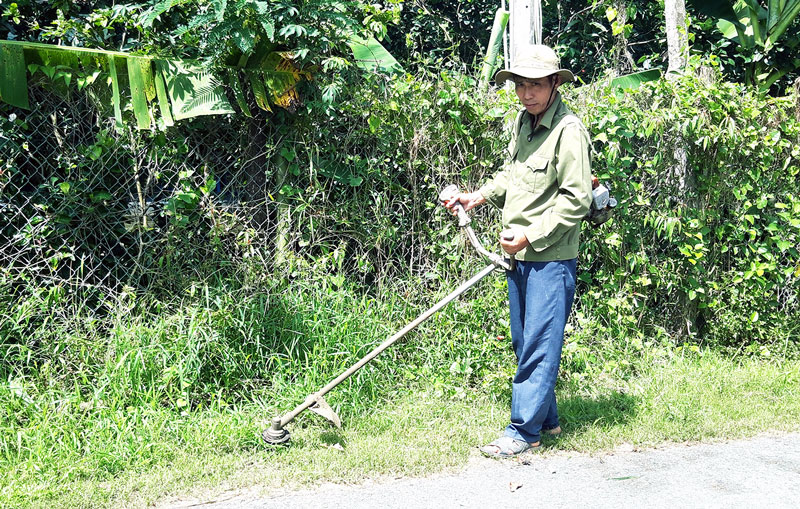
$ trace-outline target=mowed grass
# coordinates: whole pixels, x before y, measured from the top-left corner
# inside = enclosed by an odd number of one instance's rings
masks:
[[[347,417],[341,430],[308,411],[287,427],[292,433],[291,446],[269,447],[258,436],[278,409],[256,403],[179,413],[166,409],[131,409],[122,414],[101,410],[91,419],[57,416],[41,421],[41,433],[59,433],[59,426],[81,426],[87,437],[95,437],[99,450],[85,449],[85,460],[74,456],[56,465],[37,465],[36,453],[16,462],[6,454],[0,504],[5,507],[146,507],[213,500],[228,496],[231,490],[248,490],[265,495],[329,482],[349,483],[458,470],[478,455],[477,447],[498,435],[508,420],[508,398],[474,388],[463,391],[443,391],[416,380],[406,386],[387,389],[383,397],[371,397],[369,407],[355,412],[339,411]],[[666,442],[707,441],[740,438],[766,433],[800,430],[800,362],[725,357],[709,350],[639,366],[639,373],[624,380],[608,378],[587,381],[579,386],[565,382],[557,388],[564,434],[558,440],[546,440],[544,453],[599,453],[626,444],[636,447],[651,447]],[[114,455],[132,450],[136,460],[113,469]],[[43,449],[37,455],[43,461],[61,462],[58,453]],[[113,468],[97,469],[103,454]],[[49,474],[36,476],[37,468]]]

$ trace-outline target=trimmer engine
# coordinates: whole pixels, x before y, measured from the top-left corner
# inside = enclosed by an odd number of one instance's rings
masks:
[[[592,176],[592,203],[588,212],[584,219],[590,222],[593,226],[598,226],[606,222],[613,215],[613,210],[618,204],[617,200],[611,196],[608,188],[604,185],[600,183],[596,176]]]

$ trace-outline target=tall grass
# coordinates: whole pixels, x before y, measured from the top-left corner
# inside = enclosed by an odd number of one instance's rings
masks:
[[[191,451],[191,428],[208,426],[213,447],[220,452],[262,447],[258,433],[274,414],[287,411],[340,373],[434,302],[421,302],[421,297],[389,292],[385,302],[324,279],[306,284],[271,284],[260,288],[238,287],[220,281],[188,289],[185,296],[173,302],[136,302],[132,296],[121,300],[104,320],[76,312],[61,322],[51,320],[27,324],[27,337],[6,337],[0,399],[0,465],[17,484],[45,480],[57,483],[88,478],[109,479],[123,471],[145,469]],[[378,401],[395,396],[403,388],[430,375],[434,384],[451,392],[469,380],[475,362],[490,364],[474,331],[495,328],[489,299],[479,305],[469,300],[454,303],[439,317],[410,334],[406,341],[361,370],[330,395],[329,400],[343,418],[366,414]],[[246,420],[234,433],[215,434],[213,415]],[[5,316],[2,327],[9,331],[20,324],[19,316]],[[475,291],[497,293],[491,282]]]
[[[27,337],[6,336],[0,399],[0,468],[5,474],[0,488],[5,505],[146,503],[197,484],[199,475],[212,484],[231,477],[246,485],[257,480],[235,472],[244,463],[269,485],[309,482],[317,479],[344,480],[393,472],[416,474],[464,464],[474,446],[500,430],[507,416],[514,362],[509,343],[503,278],[498,272],[440,312],[326,397],[346,423],[344,431],[333,431],[322,418],[307,412],[291,425],[294,447],[284,452],[267,448],[258,435],[274,416],[294,407],[448,292],[447,286],[413,294],[413,284],[401,283],[382,300],[331,276],[292,284],[273,282],[254,287],[219,279],[187,289],[184,295],[170,302],[138,301],[132,294],[114,303],[105,319],[65,310],[39,322],[22,310],[1,319],[4,330],[26,329]],[[789,430],[800,421],[798,365],[787,360],[769,368],[757,358],[736,362],[699,349],[667,344],[657,339],[620,344],[580,320],[580,311],[570,324],[559,387],[566,437],[558,447],[585,451],[626,442],[641,443],[746,434],[771,426]],[[147,489],[144,500],[136,497],[142,482]],[[347,454],[339,457],[335,444],[345,446]]]

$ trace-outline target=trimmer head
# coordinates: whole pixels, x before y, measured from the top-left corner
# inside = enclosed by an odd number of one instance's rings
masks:
[[[271,427],[262,431],[262,437],[265,442],[271,445],[279,445],[288,442],[290,439],[290,433],[281,426],[281,417],[277,417],[273,419]]]
[[[326,418],[336,426],[341,428],[341,421],[339,417],[322,396],[318,393],[314,393],[309,395],[304,403],[294,411],[283,416],[277,416],[273,418],[271,426],[262,432],[262,437],[266,443],[273,445],[279,445],[290,441],[290,433],[283,427],[293,420],[299,412],[307,408],[313,412],[318,414]]]

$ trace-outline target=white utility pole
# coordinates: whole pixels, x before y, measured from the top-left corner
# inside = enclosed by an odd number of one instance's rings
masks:
[[[534,44],[542,44],[542,25],[541,0],[509,0],[510,14],[509,24],[510,52],[510,59],[513,64],[516,56]]]

